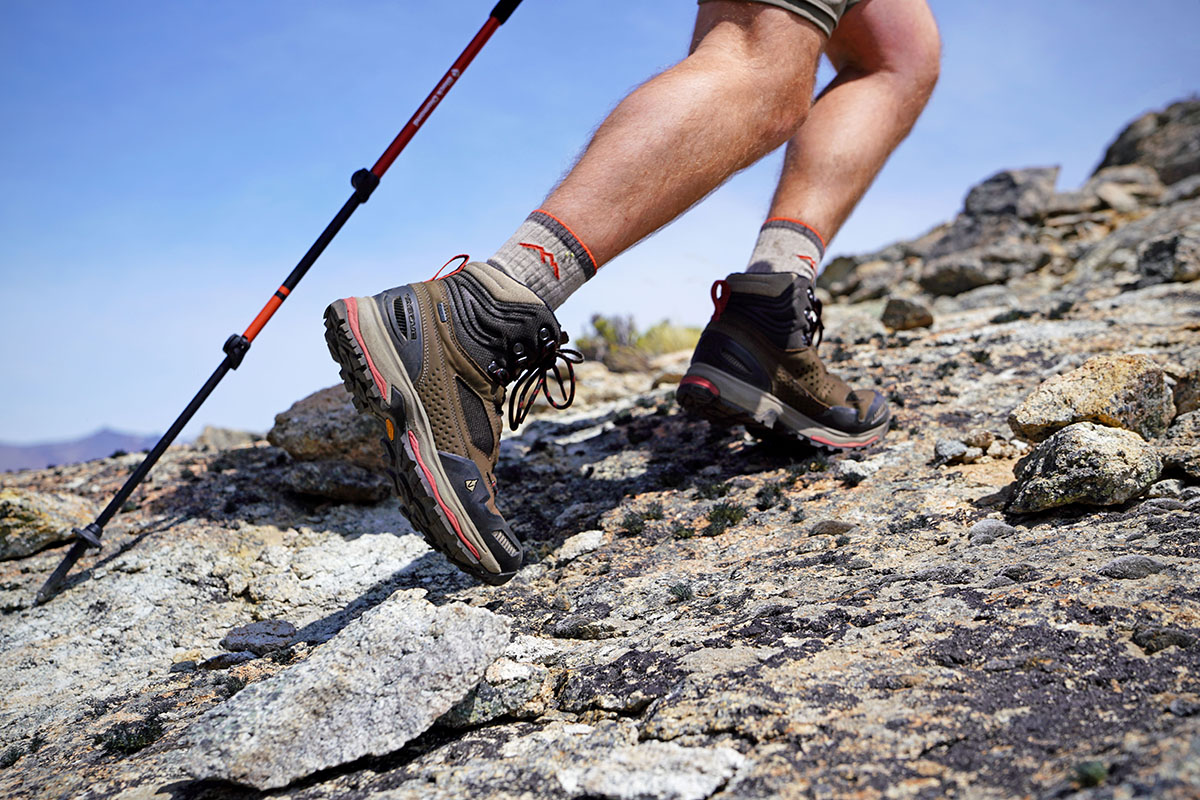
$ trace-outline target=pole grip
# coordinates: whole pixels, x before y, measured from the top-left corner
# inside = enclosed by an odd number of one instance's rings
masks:
[[[490,13],[490,17],[495,19],[501,24],[505,23],[521,2],[521,0],[500,0]]]

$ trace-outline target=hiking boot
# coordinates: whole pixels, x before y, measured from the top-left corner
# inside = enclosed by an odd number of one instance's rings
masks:
[[[497,508],[494,469],[498,455],[506,386],[517,381],[509,401],[509,424],[516,429],[541,391],[553,407],[567,407],[575,396],[573,364],[582,358],[575,351],[559,349],[567,340],[551,311],[533,292],[503,272],[485,263],[469,263],[444,278],[397,287],[371,297],[344,298],[325,309],[326,342],[358,409],[380,418],[385,428],[384,444],[393,481],[406,515],[432,545],[463,570],[493,585],[511,579],[522,563],[522,546]],[[547,381],[548,370],[557,383],[560,397],[551,396]],[[557,357],[567,361],[566,379],[556,363]]]
[[[699,340],[689,368],[678,389],[676,398],[684,408],[721,425],[742,424],[756,433],[791,433],[829,448],[863,448],[882,439],[891,421],[885,397],[871,390],[852,390],[841,378],[829,373],[816,352],[822,335],[821,304],[807,281],[792,273],[733,274],[713,285],[714,314]]]

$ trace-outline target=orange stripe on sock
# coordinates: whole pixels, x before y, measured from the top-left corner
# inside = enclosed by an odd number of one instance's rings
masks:
[[[785,221],[802,226],[816,235],[823,249],[827,246],[824,237],[814,228],[802,221],[797,219],[784,217],[772,217],[764,221],[764,224],[774,221]]]
[[[599,265],[585,242],[577,236],[569,226],[559,218],[543,209],[539,208],[533,213],[541,213],[553,219],[557,222],[580,243],[591,260],[596,270],[599,271]]]

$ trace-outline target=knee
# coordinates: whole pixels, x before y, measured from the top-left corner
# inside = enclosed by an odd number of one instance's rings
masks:
[[[924,103],[932,94],[940,75],[941,41],[935,20],[924,2],[902,2],[867,6],[862,15],[848,19],[844,31],[840,26],[830,41],[827,51],[828,56],[838,72],[885,75],[908,100]]]

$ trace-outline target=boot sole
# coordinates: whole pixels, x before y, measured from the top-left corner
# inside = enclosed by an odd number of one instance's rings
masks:
[[[768,392],[763,391],[719,369],[706,364],[692,364],[676,392],[676,399],[685,410],[722,426],[744,425],[748,430],[761,436],[792,435],[819,447],[838,450],[864,448],[881,441],[889,428],[891,420],[890,411],[882,422],[863,432],[849,433],[822,425]]]
[[[385,347],[373,348],[381,363],[370,357],[364,339],[383,325],[371,300],[364,298],[348,298],[333,302],[325,311],[325,338],[331,357],[340,365],[340,374],[356,408],[381,420],[387,433],[381,440],[389,466],[387,470],[407,517],[432,547],[445,554],[458,567],[488,584],[499,585],[511,579],[516,572],[491,572],[482,562],[479,553],[490,553],[462,505],[440,463],[429,422],[416,391],[403,367]]]

